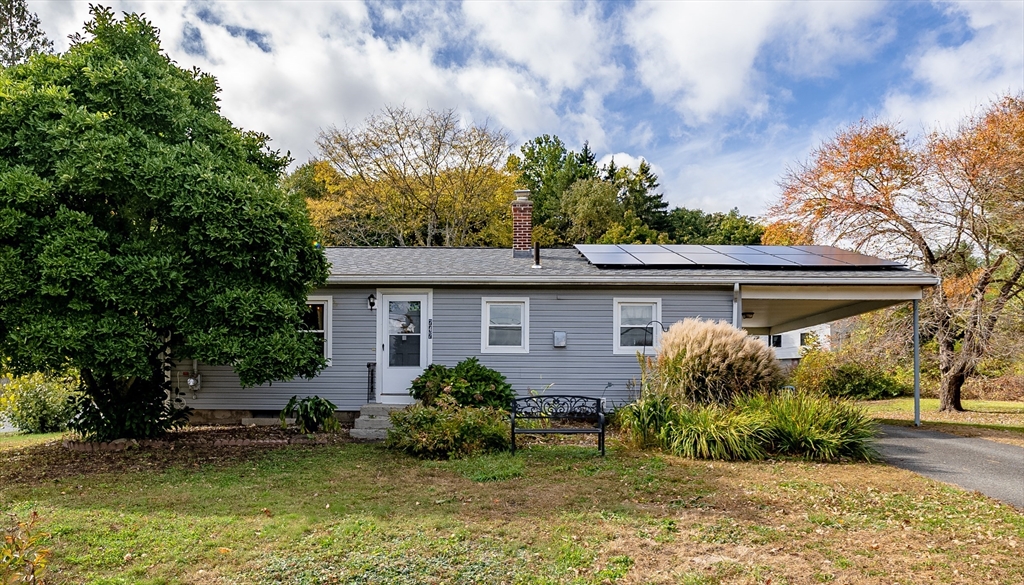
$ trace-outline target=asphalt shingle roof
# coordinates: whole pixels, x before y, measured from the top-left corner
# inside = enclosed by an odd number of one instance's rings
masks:
[[[853,285],[909,285],[930,286],[936,284],[936,278],[924,272],[906,269],[826,269],[688,268],[599,268],[591,264],[576,249],[545,249],[541,250],[542,268],[533,268],[533,258],[514,258],[511,250],[506,248],[376,247],[330,247],[325,250],[331,269],[330,284],[410,285],[475,284],[590,285],[709,285],[756,284]]]

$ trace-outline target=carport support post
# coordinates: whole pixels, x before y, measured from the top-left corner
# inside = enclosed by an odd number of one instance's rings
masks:
[[[919,322],[919,300],[915,299],[913,302],[913,333],[914,355],[914,423],[917,427],[921,426],[920,413],[920,345]]]

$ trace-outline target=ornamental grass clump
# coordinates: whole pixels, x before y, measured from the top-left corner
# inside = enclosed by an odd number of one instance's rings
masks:
[[[864,460],[869,461],[876,459],[877,455],[872,445],[876,430],[876,425],[863,409],[850,401],[803,392],[783,392],[775,395],[746,397],[737,401],[736,409],[760,420],[767,432],[768,440],[767,450],[776,455],[797,457],[818,461],[836,461],[842,459]]]
[[[673,404],[669,397],[664,395],[650,395],[620,409],[618,423],[628,442],[639,448],[657,448],[675,455],[698,459],[725,460],[756,460],[765,458],[767,454],[768,434],[759,418],[726,406],[716,404],[684,405]]]
[[[773,351],[764,343],[727,323],[694,319],[686,319],[674,324],[661,338],[661,346],[656,357],[641,360],[643,391],[668,396],[674,404],[730,404],[736,396],[776,390],[784,378]]]

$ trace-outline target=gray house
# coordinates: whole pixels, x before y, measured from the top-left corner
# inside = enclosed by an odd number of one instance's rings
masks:
[[[689,317],[727,321],[755,335],[773,335],[921,298],[923,289],[937,283],[933,276],[891,262],[827,247],[599,245],[539,250],[539,263],[530,244],[531,202],[522,196],[514,204],[514,250],[486,248],[327,248],[332,273],[326,287],[309,296],[311,334],[320,335],[330,364],[316,379],[282,381],[254,388],[242,388],[230,368],[181,363],[171,378],[200,418],[228,420],[279,411],[292,395],[317,395],[329,399],[343,411],[359,411],[366,403],[408,404],[410,382],[430,363],[453,365],[470,356],[503,373],[519,394],[541,389],[550,393],[604,396],[611,402],[627,401],[639,372],[636,353],[656,353],[661,327]],[[190,388],[187,378],[201,382]]]

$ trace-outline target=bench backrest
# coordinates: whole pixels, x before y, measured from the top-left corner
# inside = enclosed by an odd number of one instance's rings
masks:
[[[584,397],[569,395],[541,395],[514,399],[512,403],[512,415],[518,418],[547,418],[585,420],[593,419],[604,412],[605,398]]]

